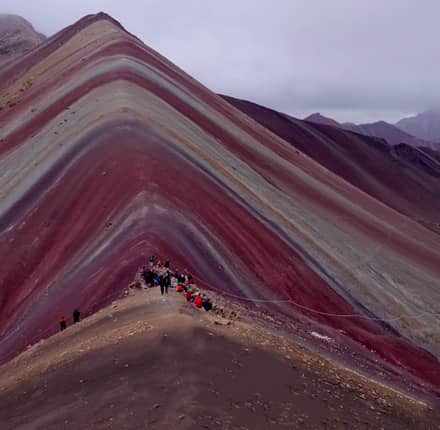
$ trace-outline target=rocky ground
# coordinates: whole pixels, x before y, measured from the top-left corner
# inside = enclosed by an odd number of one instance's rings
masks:
[[[40,33],[36,32],[32,25],[23,18],[15,15],[0,14],[0,65],[5,62],[18,56],[30,50],[44,41],[46,37]]]
[[[3,429],[266,429],[440,429],[440,416],[438,410],[427,402],[363,377],[329,360],[320,357],[294,342],[256,325],[235,307],[232,314],[223,300],[223,308],[211,313],[198,310],[172,289],[164,298],[156,289],[132,291],[129,296],[47,340],[41,342],[0,368],[0,421]]]

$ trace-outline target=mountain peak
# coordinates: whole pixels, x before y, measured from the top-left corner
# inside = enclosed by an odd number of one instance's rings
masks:
[[[437,108],[431,109],[410,117],[404,118],[396,123],[396,126],[407,133],[417,137],[417,138],[434,142],[440,142],[440,109]]]
[[[317,112],[310,115],[304,119],[304,120],[318,124],[328,125],[336,127],[340,127],[340,123],[339,123],[331,118],[325,116],[318,112]]]
[[[101,11],[94,14],[90,14],[84,17],[83,20],[100,21],[100,20],[109,21],[113,23],[122,28],[122,25],[114,18],[110,15],[105,12]]]
[[[29,22],[21,16],[9,14],[0,14],[0,64],[5,62],[29,51],[46,39],[44,35],[36,31],[30,22]]]

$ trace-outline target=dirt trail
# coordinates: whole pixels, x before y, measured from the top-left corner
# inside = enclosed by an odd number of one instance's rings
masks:
[[[0,369],[0,421],[2,430],[17,429],[316,429],[440,429],[440,415],[432,406],[355,375],[287,340],[258,328],[244,317],[229,319],[196,309],[172,289],[167,297],[161,297],[157,289],[138,292],[113,304],[62,333],[34,346]]]

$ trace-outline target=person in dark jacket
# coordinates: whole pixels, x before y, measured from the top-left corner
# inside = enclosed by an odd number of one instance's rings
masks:
[[[67,320],[65,316],[63,316],[65,315],[61,316],[59,322],[61,331],[64,331],[67,327]]]
[[[207,299],[203,302],[203,308],[206,310],[204,311],[209,311],[211,310],[213,305],[212,304],[212,303],[209,298]]]
[[[145,281],[148,286],[150,286],[154,283],[155,273],[151,270],[150,269],[147,273],[146,278],[145,276]]]
[[[164,281],[165,293],[168,294],[168,290],[171,286],[171,277],[168,275],[166,275],[164,279]]]
[[[73,322],[76,323],[80,322],[80,313],[78,309],[75,309],[73,312]]]
[[[164,294],[165,286],[165,279],[164,277],[159,275],[158,283],[160,287],[160,290],[162,295]]]

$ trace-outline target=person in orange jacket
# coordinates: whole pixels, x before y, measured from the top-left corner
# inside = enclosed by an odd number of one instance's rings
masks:
[[[203,305],[203,299],[201,295],[200,296],[200,292],[195,299],[195,302],[194,303],[197,308],[201,308]]]
[[[61,315],[59,322],[61,331],[65,330],[67,327],[67,318],[63,315],[62,317]]]

